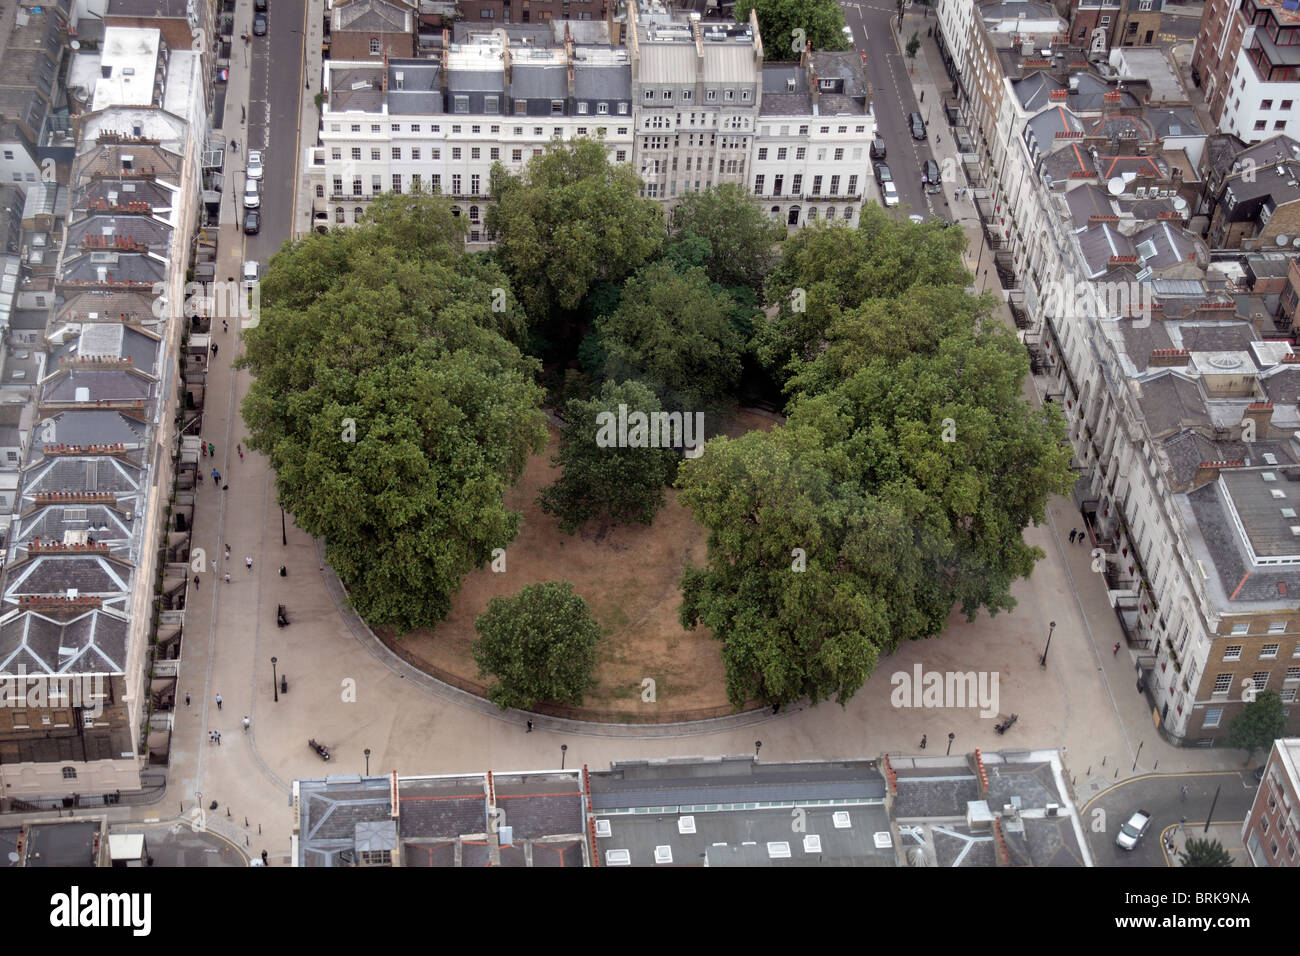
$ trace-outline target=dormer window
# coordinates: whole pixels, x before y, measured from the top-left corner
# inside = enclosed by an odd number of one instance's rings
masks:
[[[369,49],[370,55],[378,55],[380,52],[380,41],[376,36],[369,39]]]

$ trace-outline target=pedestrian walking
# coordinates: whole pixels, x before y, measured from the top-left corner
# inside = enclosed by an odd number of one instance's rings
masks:
[[[1068,536],[1069,543],[1074,544],[1077,534],[1077,529],[1071,529]]]
[[[1181,788],[1181,800],[1185,801],[1188,795],[1188,788],[1185,784]]]
[[[231,555],[231,547],[227,544],[224,548],[224,556],[226,560],[229,560]]]
[[[221,743],[221,736],[222,736],[220,731],[216,731],[216,742],[220,747]]]
[[[196,472],[196,484],[201,484],[204,479],[202,472],[200,470]]]
[[[214,342],[210,345],[211,350],[211,354],[215,357],[218,353],[218,344]]]
[[[225,572],[224,577],[224,582],[228,584],[230,583],[231,577],[229,572]]]
[[[1121,646],[1120,642],[1117,641],[1113,647],[1113,656],[1117,656]]]
[[[250,719],[246,714],[242,719],[242,723],[245,733],[247,733],[249,729],[250,725]]]
[[[920,744],[920,749],[925,749],[927,745],[927,735],[923,734]]]
[[[211,473],[213,478],[214,484],[221,481],[221,475],[217,468],[213,468]]]
[[[251,573],[253,569],[253,558],[250,556],[246,556],[245,561],[247,569]]]
[[[210,744],[215,744],[216,740],[216,735],[215,731],[210,731],[209,736],[209,740]]]
[[[196,574],[193,579],[194,587],[195,585],[196,591],[200,586],[200,577]]]
[[[265,849],[261,853],[261,857],[263,865],[267,865],[268,859],[268,853]]]
[[[201,456],[207,458],[207,448],[206,443],[201,441],[200,445],[201,451]]]
[[[220,710],[222,709],[223,701],[222,697],[219,693],[215,695],[215,701],[218,708]]]
[[[185,699],[185,704],[188,708],[191,704],[191,696],[188,692],[184,695]],[[1184,786],[1184,792],[1186,789]]]
[[[241,445],[237,444],[237,452],[241,460],[243,460],[244,456]]]
[[[215,459],[215,447],[213,443],[209,442],[208,447],[209,455]]]
[[[226,324],[226,320],[222,318],[221,323],[221,332],[230,332],[230,326]]]
[[[526,733],[530,733],[533,732],[533,722],[530,718],[526,722]]]

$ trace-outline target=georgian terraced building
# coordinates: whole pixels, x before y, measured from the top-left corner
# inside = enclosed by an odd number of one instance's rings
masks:
[[[646,3],[627,7],[626,21],[554,22],[548,25],[489,30],[459,25],[437,58],[326,61],[320,145],[307,151],[307,173],[314,195],[313,227],[321,229],[356,223],[372,196],[429,186],[454,199],[456,212],[469,218],[469,242],[483,242],[490,172],[496,162],[515,172],[551,144],[585,136],[603,141],[611,163],[631,163],[643,179],[643,195],[670,203],[678,196],[722,183],[736,183],[752,189],[772,215],[794,226],[821,216],[855,222],[870,172],[867,150],[875,131],[861,54],[805,53],[797,64],[766,64],[755,18],[747,25],[702,23],[694,17],[675,18]]]

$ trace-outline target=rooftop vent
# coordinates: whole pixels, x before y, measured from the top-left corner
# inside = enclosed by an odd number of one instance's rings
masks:
[[[660,845],[655,847],[654,854],[655,864],[671,864],[673,860],[671,846],[665,845]]]
[[[630,866],[631,862],[630,851],[623,849],[608,850],[606,856],[606,862],[608,866]]]
[[[678,828],[679,834],[696,834],[695,818],[692,815],[683,816],[678,819]]]
[[[834,811],[832,818],[834,827],[838,829],[845,829],[851,826],[850,814],[846,811]]]
[[[597,837],[609,837],[612,832],[610,822],[605,819],[597,819],[595,825],[596,833]]]

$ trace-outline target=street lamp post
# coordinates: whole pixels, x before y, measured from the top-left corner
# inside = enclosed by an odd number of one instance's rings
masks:
[[[278,680],[276,672],[276,668],[278,657],[272,656],[271,661],[273,668],[273,686],[274,700],[278,703]]]
[[[1049,624],[1049,632],[1044,651],[1040,659],[1040,666],[1045,667],[1053,631],[1056,625],[1056,621],[1051,621]]]
[[[287,547],[287,533],[285,519],[285,514],[283,508],[281,508],[282,524],[282,545]]]
[[[369,776],[369,762],[371,751],[368,747],[364,751],[365,760],[366,764],[366,775]]]
[[[562,758],[561,769],[564,770],[567,753],[567,744],[562,744],[560,750],[561,748]]]
[[[955,739],[955,733],[949,732],[947,736],[948,738],[948,745],[946,755],[950,755],[952,745]]]

